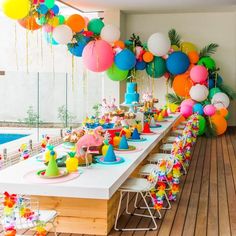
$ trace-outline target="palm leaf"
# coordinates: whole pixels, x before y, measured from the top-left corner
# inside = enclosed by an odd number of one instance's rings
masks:
[[[171,42],[171,45],[175,45],[179,47],[180,47],[181,40],[181,36],[177,33],[175,29],[171,29],[170,31],[169,29],[168,35]]]
[[[236,100],[236,91],[231,87],[223,83],[217,86],[221,89],[221,91],[228,95],[228,97],[232,100]]]
[[[218,44],[212,43],[206,46],[200,50],[200,58],[203,57],[212,56],[210,55],[214,54],[219,46]]]
[[[217,135],[217,129],[214,123],[212,123],[209,117],[206,117],[206,124],[205,135],[208,137],[216,137]]]
[[[173,93],[169,93],[166,95],[166,99],[171,103],[173,103],[177,105],[180,105],[181,103],[184,99],[181,97]]]
[[[169,75],[171,76],[168,78],[168,84],[172,89],[174,78],[176,78],[172,75]]]

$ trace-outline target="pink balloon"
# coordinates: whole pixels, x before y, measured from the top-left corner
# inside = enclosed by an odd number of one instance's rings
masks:
[[[84,49],[83,52],[82,56],[84,64],[88,69],[94,72],[102,72],[106,70],[112,66],[113,62],[114,56],[112,48],[109,43],[103,40],[95,40],[97,41],[92,41],[87,44]]]
[[[88,17],[84,17],[85,23],[86,28],[87,27],[89,20],[89,18]]]
[[[205,115],[209,116],[213,116],[216,112],[216,109],[214,105],[210,104],[211,105],[206,105],[203,110]]]
[[[52,32],[54,28],[53,26],[49,25],[44,25],[43,28],[44,31],[48,33]]]
[[[183,106],[181,106],[180,111],[185,118],[187,118],[193,114],[193,108],[191,106],[185,105]]]
[[[185,99],[183,102],[182,100],[181,107],[184,106],[188,106],[193,107],[194,106],[196,102],[191,99]]]
[[[202,83],[207,80],[208,76],[208,72],[206,68],[204,66],[200,65],[195,65],[190,71],[190,76],[193,82],[198,83]]]

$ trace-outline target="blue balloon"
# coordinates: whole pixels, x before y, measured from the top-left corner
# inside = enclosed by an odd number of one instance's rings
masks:
[[[36,10],[41,14],[46,14],[48,11],[48,7],[44,4],[40,4],[38,9]]]
[[[56,16],[58,14],[60,10],[58,6],[56,5],[54,5],[51,9]]]
[[[214,74],[211,74],[209,77],[209,79],[211,79],[215,81],[216,80],[217,80],[216,85],[219,86],[223,83],[223,79],[218,73],[216,77]],[[215,83],[214,86],[215,88]]]
[[[135,67],[136,70],[144,70],[146,67],[146,63],[143,61],[137,61]]]
[[[181,74],[186,72],[190,64],[189,58],[188,57],[185,53],[178,51],[176,52],[174,52],[167,58],[166,63],[167,69],[171,74],[176,75]]]
[[[116,55],[114,61],[117,67],[122,70],[129,70],[133,68],[135,66],[136,62],[136,58],[133,52],[128,49],[125,49],[123,50]]]
[[[68,44],[68,49],[70,52],[70,53],[74,55],[74,56],[81,57],[83,52],[84,48],[90,40],[90,39],[91,38],[87,37],[84,36],[80,38],[76,44],[73,44],[73,46],[70,44]]]
[[[50,33],[45,33],[45,38],[47,42],[48,43],[54,45],[58,45],[58,44],[52,36],[52,34]]]
[[[198,103],[196,103],[193,107],[193,111],[194,113],[198,113],[199,115],[203,115],[204,113],[202,104]]]
[[[215,81],[213,79],[209,79],[208,82],[208,86],[210,90],[212,88],[215,87]]]

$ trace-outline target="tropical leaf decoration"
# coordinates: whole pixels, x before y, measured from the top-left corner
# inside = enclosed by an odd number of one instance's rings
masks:
[[[181,36],[177,33],[175,29],[171,29],[168,33],[169,38],[171,42],[171,45],[175,45],[179,47],[180,47],[181,41]]]
[[[173,87],[173,82],[175,77],[173,76],[175,75],[170,74],[170,77],[168,79],[168,83],[169,87],[173,88],[171,87]]]
[[[230,99],[232,100],[236,100],[236,91],[231,87],[223,83],[219,85],[218,86],[223,93],[227,94]]]
[[[217,129],[214,123],[213,124],[208,116],[206,118],[206,126],[205,133],[206,137],[216,137],[217,135]]]
[[[173,93],[169,93],[166,95],[166,99],[170,102],[168,103],[173,103],[177,105],[180,105],[184,99],[184,98],[181,97]]]
[[[130,41],[134,44],[132,45],[136,47],[137,46],[142,46],[142,43],[139,36],[133,33],[129,40]]]
[[[219,45],[214,43],[210,43],[210,44],[206,46],[200,50],[200,55],[199,53],[200,58],[203,57],[212,56],[210,55],[214,54],[219,46]]]

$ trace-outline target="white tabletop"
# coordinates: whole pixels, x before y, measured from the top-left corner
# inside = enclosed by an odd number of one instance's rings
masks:
[[[24,177],[27,172],[40,169],[45,168],[44,164],[37,161],[35,157],[30,158],[29,160],[23,161],[15,165],[1,171],[0,172],[0,193],[6,191],[10,193],[45,196],[55,196],[68,197],[81,198],[104,199],[110,199],[112,196],[118,189],[121,185],[131,174],[136,168],[146,157],[150,152],[171,128],[174,122],[179,116],[179,114],[174,114],[173,118],[169,118],[167,122],[161,122],[162,127],[160,128],[153,129],[153,131],[158,133],[154,135],[146,135],[147,141],[138,143],[132,142],[131,144],[141,149],[140,151],[127,154],[116,154],[125,158],[125,163],[110,166],[95,164],[90,167],[84,168],[80,167],[83,173],[76,179],[61,183],[55,184],[37,184],[28,182]]]

